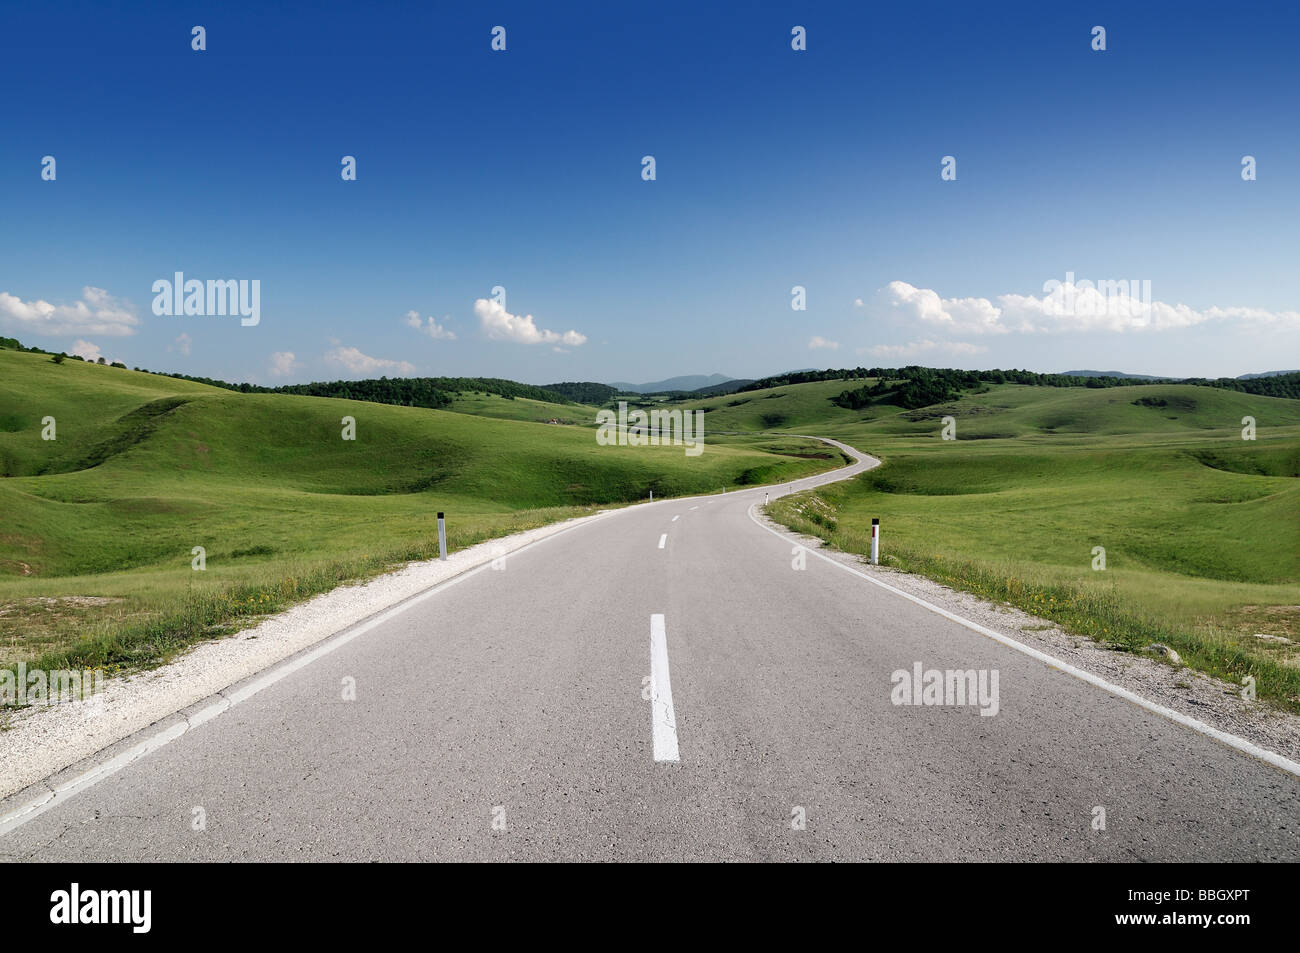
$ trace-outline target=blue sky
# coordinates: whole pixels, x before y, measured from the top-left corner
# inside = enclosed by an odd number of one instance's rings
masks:
[[[1269,4],[894,4],[655,4],[340,5],[307,11],[276,4],[163,5],[120,11],[64,4],[1,12],[0,110],[7,138],[0,156],[0,333],[49,349],[73,349],[142,367],[270,384],[386,374],[488,375],[527,380],[651,380],[688,372],[757,376],[797,367],[907,364],[1227,375],[1300,366],[1298,78],[1300,13]],[[187,278],[260,280],[260,319],[154,315],[152,284],[180,270]],[[1047,299],[1045,282],[1149,280],[1151,302],[1110,300],[1101,314]],[[342,156],[357,157],[357,181],[340,179]],[[807,51],[791,50],[793,26],[807,27]],[[506,27],[506,52],[490,49],[493,26]],[[191,50],[192,26],[205,26],[207,50]],[[807,310],[791,310],[793,286],[807,288]],[[1242,181],[1244,155],[1256,157],[1257,180]],[[1093,26],[1106,27],[1106,51],[1091,49]],[[643,155],[656,157],[656,180],[641,179]],[[956,180],[939,177],[945,155],[956,157]],[[43,156],[56,159],[56,180],[41,179]],[[494,285],[506,288],[504,308],[488,302]]]

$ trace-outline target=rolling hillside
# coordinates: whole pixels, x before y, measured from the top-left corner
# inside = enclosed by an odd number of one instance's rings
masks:
[[[678,448],[608,448],[595,444],[593,407],[462,391],[445,411],[282,394],[244,394],[195,382],[0,350],[0,630],[5,663],[46,654],[81,661],[142,662],[333,585],[434,553],[433,512],[447,511],[452,548],[612,504],[787,479],[837,463],[790,433],[830,435],[883,458],[884,466],[852,482],[773,504],[774,516],[850,551],[865,552],[871,517],[883,519],[886,562],[1033,610],[1078,631],[1136,651],[1157,640],[1174,647],[1193,666],[1233,679],[1256,674],[1262,693],[1300,706],[1300,401],[1187,384],[1148,384],[1101,389],[997,384],[944,403],[912,410],[881,402],[850,410],[831,399],[865,381],[826,380],[667,403],[705,410],[708,452],[690,459]],[[207,549],[207,571],[189,569],[194,545]],[[343,416],[356,418],[357,440],[340,439]],[[45,416],[56,419],[58,440],[39,439]],[[1255,418],[1257,440],[1242,440],[1242,418]],[[955,420],[955,440],[940,439],[945,417]],[[1092,569],[1096,546],[1105,548],[1106,569]]]
[[[184,380],[79,362],[53,363],[47,355],[0,350],[0,513],[0,665],[49,653],[78,663],[147,661],[196,638],[218,634],[252,610],[269,611],[352,578],[436,553],[435,512],[446,511],[451,549],[510,532],[640,499],[702,492],[813,473],[838,462],[825,456],[799,456],[799,441],[759,437],[711,441],[703,455],[687,457],[682,447],[601,447],[594,440],[594,409],[488,395],[463,395],[449,411],[283,394],[245,394]],[[194,546],[206,549],[207,570],[190,569]],[[41,440],[43,417],[55,418],[56,440]],[[343,417],[356,418],[356,440],[342,440]],[[540,423],[561,411],[580,426]]]

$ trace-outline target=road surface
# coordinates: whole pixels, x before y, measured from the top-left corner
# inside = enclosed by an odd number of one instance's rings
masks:
[[[0,857],[9,860],[1300,860],[1300,778],[1125,701],[813,557],[800,570],[791,544],[754,522],[750,507],[789,488],[763,488],[636,507],[550,538],[421,602],[0,837]],[[998,672],[998,711],[989,717],[972,705],[894,705],[892,672],[925,668]],[[865,468],[869,461],[798,483],[809,487]],[[1105,810],[1105,830],[1093,829],[1098,807]]]

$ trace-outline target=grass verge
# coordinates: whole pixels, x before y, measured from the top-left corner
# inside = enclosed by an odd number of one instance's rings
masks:
[[[1290,711],[1300,713],[1300,672],[1273,643],[1249,644],[1239,632],[1210,624],[1174,625],[1145,611],[1114,582],[1103,580],[1083,582],[1067,578],[1049,568],[1002,560],[980,562],[960,555],[892,544],[881,562],[998,603],[1009,605],[1050,621],[1073,635],[1087,637],[1117,650],[1139,653],[1153,643],[1164,643],[1177,651],[1187,666],[1239,686],[1246,675],[1255,677],[1257,696]],[[865,555],[870,551],[870,533],[842,526],[838,507],[815,490],[778,500],[765,509],[771,517],[794,531],[819,538],[843,552]]]

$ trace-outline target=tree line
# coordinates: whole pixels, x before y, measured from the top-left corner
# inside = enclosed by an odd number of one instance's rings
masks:
[[[964,392],[975,391],[997,384],[1013,383],[1030,386],[1103,388],[1160,384],[1182,384],[1213,387],[1257,395],[1300,399],[1300,372],[1245,379],[1223,378],[1149,379],[1038,373],[1019,369],[968,370],[933,368],[912,365],[900,368],[864,367],[793,372],[757,380],[739,389],[738,393],[795,384],[832,380],[874,379],[875,383],[848,389],[829,399],[835,404],[851,409],[859,409],[871,403],[889,403],[911,409],[954,400]]]
[[[215,379],[174,373],[164,375],[245,393],[275,393],[347,399],[395,405],[439,409],[449,407],[456,396],[465,393],[479,393],[495,395],[512,400],[520,397],[554,403],[571,403],[565,397],[543,388],[498,378],[388,378],[318,382],[270,387],[246,383],[235,384]]]

